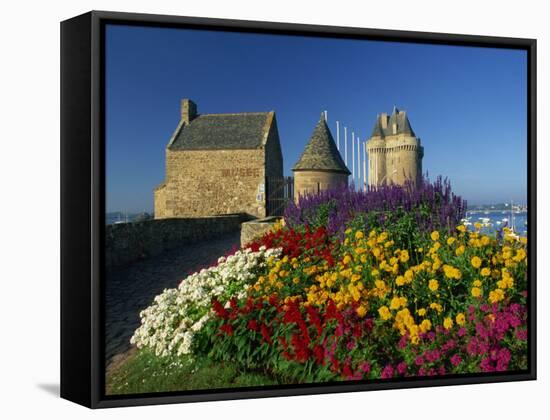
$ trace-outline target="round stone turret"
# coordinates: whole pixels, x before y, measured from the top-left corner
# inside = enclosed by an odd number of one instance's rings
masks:
[[[313,133],[300,158],[292,169],[294,173],[294,197],[296,202],[301,195],[314,194],[324,190],[348,184],[348,177],[351,173],[345,164],[337,148],[329,128],[326,123],[324,112],[321,117],[314,130]]]

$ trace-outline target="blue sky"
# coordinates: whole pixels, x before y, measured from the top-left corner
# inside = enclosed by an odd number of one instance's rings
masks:
[[[433,178],[438,175],[450,177],[454,191],[473,204],[509,201],[526,202],[527,164],[527,64],[525,51],[471,47],[444,46],[321,38],[108,25],[106,42],[106,115],[107,211],[151,211],[153,207],[153,188],[164,180],[165,147],[179,120],[181,98],[190,98],[197,102],[199,113],[257,112],[275,110],[283,153],[285,174],[290,175],[323,110],[328,110],[329,125],[336,138],[336,119],[365,140],[371,133],[377,114],[391,112],[394,105],[407,111],[412,126],[425,148],[423,168]]]

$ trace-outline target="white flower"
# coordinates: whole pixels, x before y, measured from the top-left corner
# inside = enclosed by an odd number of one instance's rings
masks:
[[[280,249],[267,249],[263,247],[257,252],[253,252],[249,249],[238,252],[231,256],[218,259],[218,265],[190,275],[179,284],[178,288],[166,289],[159,295],[154,298],[152,305],[140,312],[141,324],[136,330],[130,340],[131,344],[136,344],[138,348],[149,347],[159,356],[164,356],[175,353],[179,355],[188,354],[192,351],[192,345],[193,335],[200,330],[210,318],[210,305],[213,298],[217,299],[223,304],[227,304],[231,294],[236,294],[238,298],[246,297],[246,291],[255,278],[254,272],[257,268],[265,266],[265,260],[270,256],[278,257],[281,253]],[[227,288],[231,284],[231,291]]]

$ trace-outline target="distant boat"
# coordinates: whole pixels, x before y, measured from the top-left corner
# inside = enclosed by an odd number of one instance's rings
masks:
[[[113,223],[114,224],[121,224],[128,223],[128,215],[129,214],[125,213],[125,220],[122,220],[121,217],[121,213],[119,213],[118,216],[118,220]]]

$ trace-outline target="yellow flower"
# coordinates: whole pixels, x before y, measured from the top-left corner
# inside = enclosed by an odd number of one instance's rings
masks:
[[[428,319],[424,319],[420,324],[420,328],[421,332],[425,333],[429,331],[432,327],[432,324],[430,320]]]
[[[430,304],[430,308],[435,310],[439,313],[443,312],[442,311],[442,306],[438,303],[433,302]]]
[[[473,286],[477,287],[481,287],[482,283],[480,280],[476,279],[477,280],[474,280],[472,284],[473,284]]]
[[[437,280],[433,279],[431,280],[430,280],[428,285],[429,289],[433,292],[437,291],[439,287],[439,282]]]
[[[471,258],[471,265],[475,268],[477,269],[478,268],[481,266],[482,262],[481,258],[477,257],[479,256],[475,256]]]
[[[461,326],[465,324],[466,320],[464,313],[458,313],[455,318],[457,324]]]
[[[465,246],[464,245],[460,245],[455,251],[456,256],[462,256],[460,255],[464,254],[465,250]]]
[[[526,258],[526,251],[523,249],[519,249],[516,251],[516,255],[513,258],[514,261],[519,262]]]
[[[361,255],[361,254],[365,253],[365,249],[361,247],[357,247],[355,250],[355,252],[357,255]]]
[[[385,242],[388,237],[388,233],[386,232],[382,232],[379,236],[377,240],[378,243],[382,243]]]
[[[375,287],[379,289],[385,289],[386,285],[384,281],[382,280],[376,280],[375,283]]]
[[[425,308],[421,308],[416,311],[419,316],[424,316],[426,314],[426,310]]]
[[[300,281],[300,280],[298,277],[294,277],[292,281],[293,281],[294,284],[298,284]]]
[[[406,282],[405,283],[405,278],[402,276],[398,276],[396,279],[396,285],[399,286],[403,286]]]
[[[527,237],[520,237],[520,243],[525,244],[523,245],[527,244]]]
[[[478,222],[476,222],[475,221],[474,226],[477,230],[480,230],[482,226],[482,224]]]
[[[390,303],[390,309],[396,310],[400,308],[401,304],[401,302],[399,298],[397,297],[393,297]]]
[[[351,262],[351,257],[349,255],[345,255],[344,259],[343,260],[343,264],[345,265],[349,264],[350,260]]]
[[[408,261],[409,259],[409,254],[407,250],[402,250],[399,257],[400,261],[404,263]]]
[[[491,272],[490,268],[486,267],[484,267],[483,269],[482,267],[480,274],[484,277],[490,276]]]
[[[471,290],[471,295],[474,297],[478,297],[482,295],[482,289],[481,289],[478,287],[473,287]]]
[[[446,317],[443,322],[443,325],[445,329],[449,329],[453,327],[454,322],[453,321],[450,317]]]
[[[490,243],[490,238],[487,236],[483,236],[481,239],[481,244],[485,246],[489,245]]]
[[[500,289],[495,289],[489,293],[489,300],[491,303],[495,303],[500,301],[504,299],[504,291]]]
[[[462,225],[460,225],[456,228],[459,232],[463,232],[462,233],[466,231],[466,226]]]
[[[448,238],[447,241],[446,240],[448,246],[451,246],[456,240],[456,238],[451,236],[451,237]]]
[[[497,283],[497,285],[500,289],[504,289],[511,288],[514,286],[514,282],[513,278],[508,275],[506,276],[504,276],[503,279],[499,280]]]
[[[363,238],[364,236],[363,232],[361,231],[357,231],[355,234],[355,239],[358,240]]]
[[[359,317],[362,318],[366,315],[367,311],[366,307],[363,305],[361,305],[356,308],[356,312]]]
[[[391,313],[387,306],[383,306],[378,309],[378,312],[380,316],[383,320],[387,320],[391,318]]]
[[[443,267],[445,276],[448,278],[453,279],[457,279],[457,280],[461,279],[462,275],[462,274],[459,269],[454,267],[450,265],[445,264]]]
[[[433,231],[431,234],[431,239],[434,241],[438,241],[440,236],[438,231]]]

